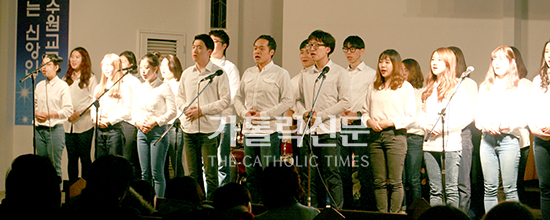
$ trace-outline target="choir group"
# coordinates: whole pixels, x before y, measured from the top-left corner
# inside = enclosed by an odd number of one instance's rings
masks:
[[[69,180],[79,178],[79,159],[85,176],[91,162],[91,147],[95,140],[95,157],[112,154],[122,156],[133,162],[139,176],[153,186],[158,197],[164,196],[168,164],[172,165],[175,176],[189,175],[200,183],[209,200],[218,186],[231,182],[230,146],[234,139],[236,122],[241,118],[247,177],[246,181],[253,203],[262,203],[258,187],[266,165],[287,155],[281,151],[281,144],[293,142],[293,161],[299,170],[303,188],[308,191],[308,196],[299,202],[317,207],[329,206],[339,209],[362,209],[396,213],[422,196],[420,170],[424,162],[429,180],[430,205],[450,204],[467,212],[470,204],[470,177],[473,147],[472,130],[478,128],[482,133],[479,154],[483,173],[485,211],[498,204],[497,194],[500,176],[506,200],[519,201],[517,182],[523,178],[525,159],[531,145],[530,134],[534,135],[534,155],[541,188],[541,204],[543,216],[550,216],[550,156],[550,94],[548,90],[550,82],[550,41],[544,44],[539,74],[530,82],[519,51],[512,46],[499,46],[492,53],[486,77],[480,85],[466,76],[467,64],[459,47],[441,47],[432,52],[429,72],[424,75],[416,59],[402,59],[397,50],[389,49],[380,53],[376,68],[368,67],[361,59],[366,45],[359,36],[350,36],[343,41],[342,50],[348,62],[344,68],[329,59],[337,46],[332,34],[319,30],[314,31],[300,44],[300,59],[303,69],[292,80],[288,71],[274,63],[272,58],[278,47],[270,35],[261,35],[254,41],[253,58],[256,65],[245,70],[241,76],[237,67],[224,56],[229,44],[229,36],[222,30],[214,30],[209,33],[195,36],[192,47],[193,66],[183,69],[177,56],[148,53],[138,60],[131,51],[106,54],[101,62],[101,74],[99,84],[91,70],[90,56],[85,48],[78,47],[71,51],[66,75],[61,79],[56,75],[61,71],[58,57],[52,54],[44,55],[42,71],[46,79],[36,85],[36,152],[51,158],[60,177],[62,150],[67,147]],[[360,190],[354,190],[354,178],[360,181]]]

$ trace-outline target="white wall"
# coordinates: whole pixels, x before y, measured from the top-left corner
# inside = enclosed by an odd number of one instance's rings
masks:
[[[320,29],[331,33],[336,39],[336,48],[331,57],[338,64],[346,66],[347,62],[341,50],[343,41],[348,35],[360,35],[366,43],[366,50],[363,60],[368,65],[376,69],[378,56],[384,50],[390,48],[396,49],[400,53],[402,58],[415,58],[421,65],[425,74],[429,72],[429,60],[432,52],[439,47],[458,46],[463,50],[468,65],[474,66],[476,70],[471,77],[480,83],[484,78],[489,66],[491,52],[499,45],[516,45],[522,53],[530,72],[527,78],[533,78],[538,67],[543,44],[550,36],[550,5],[544,0],[519,1],[509,0],[489,0],[485,1],[463,0],[398,0],[376,1],[353,0],[345,1],[318,0],[312,1],[298,1],[288,0],[284,2],[283,29],[284,50],[283,59],[284,67],[293,75],[297,74],[301,68],[298,58],[298,46],[313,30]]]

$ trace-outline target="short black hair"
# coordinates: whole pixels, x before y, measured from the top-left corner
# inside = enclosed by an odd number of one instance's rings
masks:
[[[214,50],[214,43],[210,36],[206,34],[199,34],[194,37],[194,41],[199,40],[203,41],[207,49]]]
[[[365,48],[365,44],[362,38],[358,36],[354,35],[351,35],[346,38],[343,43],[343,46],[346,47],[348,46],[348,44],[355,48],[359,49],[363,49]]]
[[[300,49],[299,47],[300,50],[307,47],[308,41],[307,39],[306,39],[302,41],[300,45]]]
[[[269,35],[260,35],[254,42],[254,43],[258,41],[260,39],[264,39],[268,41],[268,46],[270,50],[272,50],[276,51],[277,45],[274,39],[274,38]]]
[[[56,66],[60,66],[59,67],[56,73],[57,75],[60,71],[61,73],[61,68],[60,63],[64,62],[63,61],[57,54],[53,54],[53,53],[51,54],[45,54],[43,55],[43,59],[45,58],[49,58],[51,63],[52,63]]]
[[[315,40],[319,42],[321,42],[331,49],[331,51],[327,54],[329,55],[334,52],[336,40],[335,39],[330,33],[322,31],[323,30],[315,30],[309,35],[308,40],[308,41]]]
[[[226,51],[229,46],[230,42],[230,39],[227,33],[223,30],[211,30],[209,33],[210,36],[214,36],[220,38],[222,40],[222,44],[226,44],[227,45],[223,52],[224,56]]]

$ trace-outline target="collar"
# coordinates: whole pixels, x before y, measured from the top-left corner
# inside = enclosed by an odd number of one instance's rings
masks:
[[[260,71],[258,65],[255,66],[255,68],[258,72],[262,72],[265,71],[273,66],[274,64],[273,60],[271,60],[267,65],[263,67],[262,71]]]
[[[52,85],[52,86],[54,85],[59,81],[61,81],[59,77],[57,75],[53,78],[51,79],[53,80],[48,80],[46,77],[46,83]]]
[[[211,72],[213,67],[213,64],[211,60],[210,59],[206,66],[203,72],[199,73],[201,74],[206,72],[207,73]],[[200,72],[199,71],[199,69],[197,67],[196,62],[194,66],[194,71]]]
[[[156,87],[163,83],[163,81],[161,81],[159,76],[157,76],[157,78],[151,83],[147,83],[149,82],[145,83],[150,87]]]
[[[333,64],[332,60],[330,59],[325,66],[324,65],[322,69],[321,67],[321,71],[317,69],[317,64],[312,65],[314,73],[320,73],[324,67],[329,66],[327,67],[331,67]]]
[[[364,62],[363,60],[355,69],[355,70],[362,71],[367,69],[367,67],[365,63]],[[348,64],[347,70],[349,71],[353,71],[353,69],[351,69],[351,68]]]

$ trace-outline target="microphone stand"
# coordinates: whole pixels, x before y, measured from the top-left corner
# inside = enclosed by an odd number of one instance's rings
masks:
[[[312,204],[311,197],[311,165],[311,159],[314,154],[313,151],[312,144],[311,129],[311,125],[310,125],[312,117],[311,117],[315,108],[323,85],[326,78],[326,75],[322,75],[322,80],[315,96],[314,101],[312,105],[312,108],[308,114],[308,120],[303,129],[301,139],[299,143],[303,143],[304,137],[306,133],[306,129],[309,127],[310,128],[309,135],[309,143],[308,150],[309,154],[308,156],[309,160],[307,161],[308,165],[308,183],[307,202],[309,207],[311,207],[311,202]],[[329,196],[332,202],[334,203],[334,199],[332,197],[329,192]]]
[[[104,92],[86,108],[85,108],[79,116],[80,117],[82,117],[93,105],[96,109],[95,120],[95,138],[94,143],[96,149],[98,146],[98,139],[99,119],[99,112],[100,104],[99,102],[100,98],[110,91],[110,89],[117,85],[124,77],[130,73],[127,69],[126,72],[116,81],[114,83],[110,88],[106,88]]]
[[[212,84],[213,80],[213,78],[210,78],[207,84],[194,98],[183,110],[176,118],[177,119],[181,118],[184,114],[185,112],[198,98],[205,90],[207,88]],[[170,125],[169,126],[165,131],[160,137],[160,138],[155,141],[154,145],[157,145],[160,140],[162,140],[173,126],[174,126],[175,123],[174,123]]]
[[[438,114],[439,116],[431,129],[425,139],[425,142],[427,142],[431,136],[436,127],[439,120],[441,120],[442,128],[441,132],[442,138],[442,142],[441,163],[441,174],[442,188],[443,204],[446,204],[446,188],[445,183],[446,185],[446,178],[445,180],[446,174],[446,167],[445,163],[446,159],[445,142],[445,119],[446,111],[452,99],[456,93],[457,93],[458,89],[466,77],[467,76],[462,76],[460,79],[459,83],[455,86],[455,88],[453,92],[449,98],[445,106]]]
[[[32,111],[33,117],[32,121],[33,129],[33,153],[36,154],[36,115],[35,117],[36,108],[35,103],[36,101],[34,95],[35,97],[35,85],[36,75],[41,68],[51,62],[51,59],[50,61],[40,65],[37,69],[32,72],[28,74],[22,79],[18,82],[23,83],[26,79],[31,78],[32,80],[32,92],[33,102]]]

